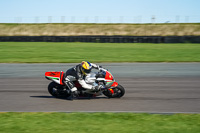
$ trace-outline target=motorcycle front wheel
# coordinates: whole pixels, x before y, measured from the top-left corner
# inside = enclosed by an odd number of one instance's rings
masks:
[[[104,95],[110,98],[120,98],[125,94],[125,90],[122,86],[118,84],[118,86],[114,88],[113,87],[110,91],[109,89],[103,92]]]

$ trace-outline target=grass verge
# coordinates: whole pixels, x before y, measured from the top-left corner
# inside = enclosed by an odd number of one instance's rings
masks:
[[[141,44],[135,43],[64,43],[32,42],[0,42],[0,52],[1,54],[0,59],[0,63],[76,63],[85,60],[93,62],[200,62],[200,44],[191,44],[187,43],[181,44],[149,44],[139,43]]]
[[[200,132],[200,114],[182,114],[166,115],[152,114],[118,113],[0,113],[0,126],[1,124],[0,133],[7,133],[11,132],[18,133],[49,133],[62,132],[83,133],[87,133],[91,132],[100,133],[114,133],[112,132],[119,133],[139,133],[137,132],[144,133],[196,133]]]

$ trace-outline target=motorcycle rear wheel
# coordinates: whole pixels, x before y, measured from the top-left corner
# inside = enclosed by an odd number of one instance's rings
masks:
[[[71,95],[63,91],[63,86],[60,85],[54,82],[51,82],[48,86],[48,92],[53,96],[57,98],[66,98],[70,96]]]
[[[114,88],[112,88],[114,92],[114,94],[113,94],[108,90],[103,92],[104,95],[110,98],[120,98],[125,94],[125,90],[122,86],[118,84],[118,86]]]

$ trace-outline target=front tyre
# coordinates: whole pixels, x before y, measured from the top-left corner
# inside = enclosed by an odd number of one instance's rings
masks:
[[[104,95],[110,98],[120,98],[125,94],[125,90],[119,83],[118,86],[114,88],[113,87],[111,92],[108,88],[108,90],[103,92]]]

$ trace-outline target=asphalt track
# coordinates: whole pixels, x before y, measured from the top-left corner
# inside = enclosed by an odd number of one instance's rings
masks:
[[[110,70],[117,80],[126,90],[126,94],[121,99],[107,99],[104,95],[91,99],[78,99],[71,101],[64,99],[58,99],[51,96],[47,91],[47,87],[50,82],[44,78],[44,73],[47,71],[58,71],[62,70],[64,71],[76,64],[2,64],[0,66],[0,112],[66,112],[137,112],[160,113],[200,113],[200,63],[109,63],[99,64]]]

